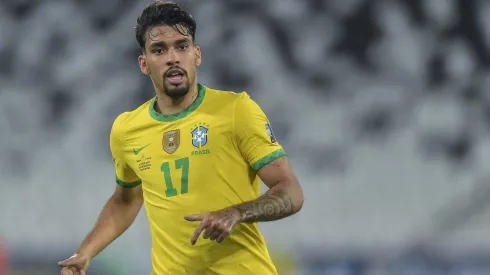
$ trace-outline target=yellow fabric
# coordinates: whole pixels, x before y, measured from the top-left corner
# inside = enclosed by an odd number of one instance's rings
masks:
[[[154,98],[131,112],[123,113],[115,120],[111,133],[110,143],[116,170],[117,183],[125,187],[137,186],[141,181],[152,238],[153,275],[206,274],[253,274],[270,275],[277,274],[257,224],[240,224],[222,244],[200,238],[195,246],[190,245],[190,239],[198,223],[185,221],[183,216],[221,209],[229,206],[256,199],[260,194],[260,180],[255,172],[271,161],[285,155],[280,144],[276,142],[265,114],[245,92],[237,93],[215,90],[199,85],[199,95],[195,102],[187,109],[176,115],[162,115],[154,112]]]

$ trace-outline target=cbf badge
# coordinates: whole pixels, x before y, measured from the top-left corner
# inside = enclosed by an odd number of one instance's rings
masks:
[[[163,138],[162,142],[163,148],[167,153],[172,154],[177,150],[180,144],[180,130],[173,130],[167,132],[163,134]]]
[[[277,141],[277,140],[274,134],[271,126],[270,123],[266,123],[265,126],[268,136],[269,135],[271,142],[272,143],[276,143]]]
[[[208,131],[209,131],[206,124],[200,123],[200,125],[195,128],[191,131],[192,139],[192,145],[197,148],[200,148],[207,144],[208,140]]]

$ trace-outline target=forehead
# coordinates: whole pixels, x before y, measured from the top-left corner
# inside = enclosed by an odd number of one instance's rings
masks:
[[[164,42],[168,43],[176,40],[180,40],[189,37],[189,35],[184,35],[181,33],[186,33],[187,31],[185,28],[179,25],[175,26],[176,27],[170,26],[165,25],[163,26],[157,26],[150,28],[147,32],[147,40],[149,45],[153,42]],[[177,27],[180,31],[176,30]]]

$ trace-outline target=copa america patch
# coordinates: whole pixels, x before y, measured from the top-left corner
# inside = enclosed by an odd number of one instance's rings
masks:
[[[266,123],[265,126],[268,136],[269,135],[271,142],[272,143],[277,143],[277,140],[275,136],[271,126],[270,123]]]

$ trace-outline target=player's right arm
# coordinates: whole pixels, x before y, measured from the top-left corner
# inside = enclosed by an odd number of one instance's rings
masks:
[[[141,181],[127,164],[124,158],[124,127],[121,125],[122,115],[116,119],[112,128],[110,140],[111,150],[116,172],[116,189],[103,208],[95,225],[80,246],[75,255],[68,259],[59,263],[59,266],[64,267],[61,274],[66,275],[79,274],[83,275],[91,259],[97,255],[113,241],[129,228],[134,221],[141,208],[143,201],[142,189],[140,185]]]

